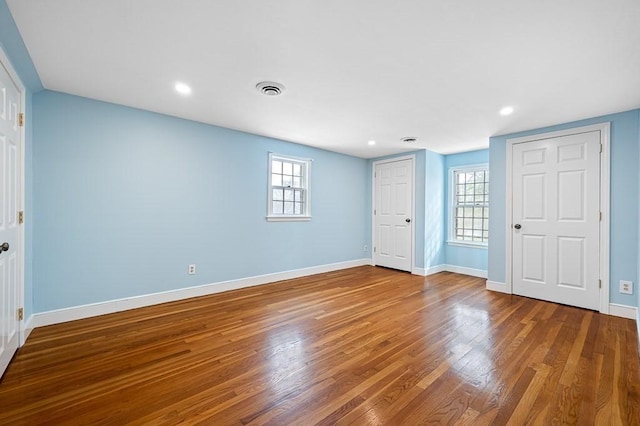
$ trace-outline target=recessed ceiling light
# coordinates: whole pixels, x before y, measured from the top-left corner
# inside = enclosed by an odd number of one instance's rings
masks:
[[[372,146],[376,144],[376,141],[374,140],[369,140],[368,143],[368,145]]]
[[[191,94],[192,90],[187,84],[181,82],[177,82],[174,87],[177,92],[183,95],[187,95]]]
[[[261,93],[268,96],[277,96],[281,94],[285,90],[285,86],[279,83],[275,82],[268,81],[264,81],[256,84],[256,89]]]
[[[501,116],[502,115],[504,116],[512,114],[514,112],[514,108],[510,106],[505,106],[507,107],[503,107],[499,112]]]

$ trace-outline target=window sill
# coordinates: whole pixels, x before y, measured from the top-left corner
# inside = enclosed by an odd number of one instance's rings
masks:
[[[266,220],[270,222],[294,222],[309,221],[311,220],[311,216],[286,216],[282,215],[282,216],[278,215],[280,216],[268,216],[267,215]]]
[[[488,249],[488,243],[483,243],[465,242],[453,240],[448,240],[447,243],[448,245],[472,248],[483,249]]]

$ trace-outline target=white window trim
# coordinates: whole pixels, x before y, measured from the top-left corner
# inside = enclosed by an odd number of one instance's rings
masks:
[[[311,173],[311,167],[312,159],[276,154],[269,151],[268,160],[268,167],[267,186],[268,184],[267,211],[266,220],[272,222],[290,222],[311,221],[311,181],[310,177]],[[303,215],[280,215],[272,214],[271,211],[273,198],[272,183],[272,164],[273,160],[292,161],[303,163],[305,169],[304,173],[305,187],[305,211]]]
[[[446,241],[448,245],[484,249],[488,249],[488,243],[476,242],[460,241],[455,238],[455,228],[454,217],[456,205],[454,194],[455,191],[454,176],[456,172],[466,172],[483,168],[489,170],[489,163],[480,163],[478,164],[459,166],[454,166],[449,168],[449,179],[448,204],[449,208],[447,222],[448,220],[448,236]]]

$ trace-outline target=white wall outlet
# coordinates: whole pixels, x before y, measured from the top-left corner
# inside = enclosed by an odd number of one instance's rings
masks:
[[[620,283],[620,287],[619,292],[622,294],[633,294],[633,283],[634,282],[621,280]]]
[[[190,275],[194,275],[196,272],[196,265],[194,264],[192,264],[188,266],[188,274]]]
[[[363,251],[366,252],[368,252],[369,248],[368,249],[368,245],[364,245],[363,247]]]

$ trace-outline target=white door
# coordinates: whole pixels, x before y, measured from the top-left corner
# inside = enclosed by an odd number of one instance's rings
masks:
[[[0,288],[0,375],[4,372],[19,345],[19,327],[18,312],[20,296],[20,264],[21,243],[18,219],[18,212],[21,194],[20,180],[21,148],[20,129],[18,121],[18,117],[21,110],[21,98],[19,90],[0,60],[0,221]]]
[[[600,154],[600,131],[593,131],[529,142],[514,144],[512,152],[512,248],[512,263],[513,293],[525,296],[596,310],[599,306],[599,288]]]
[[[413,202],[413,159],[376,163],[374,177],[375,185],[374,224],[375,230],[374,253],[374,264],[411,272],[412,266],[412,234],[413,224],[412,220]]]

